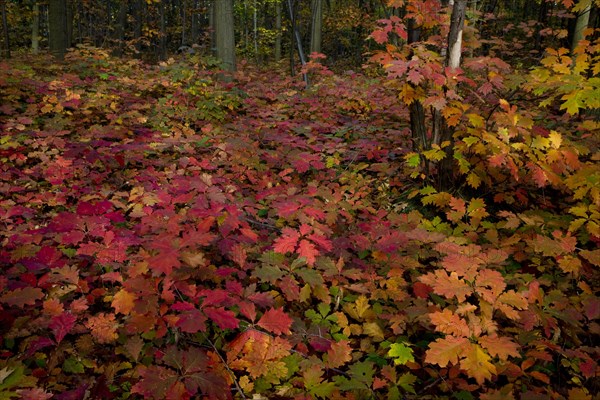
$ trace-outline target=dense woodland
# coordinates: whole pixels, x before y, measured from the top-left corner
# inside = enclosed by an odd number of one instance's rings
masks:
[[[600,0],[489,0],[0,0],[2,27],[0,55],[0,399],[55,400],[104,399],[537,399],[600,400],[600,165]]]

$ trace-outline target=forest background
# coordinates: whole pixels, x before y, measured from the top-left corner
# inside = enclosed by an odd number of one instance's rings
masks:
[[[599,349],[600,184],[600,17],[598,0],[527,1],[517,0],[284,0],[101,0],[1,0],[0,132],[0,399],[229,399],[599,399]]]

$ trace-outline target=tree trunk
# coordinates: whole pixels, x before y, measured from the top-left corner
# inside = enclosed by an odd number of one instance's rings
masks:
[[[33,7],[32,31],[32,50],[33,54],[38,54],[39,50],[39,39],[40,17],[40,7],[38,1],[34,0]]]
[[[117,57],[121,57],[124,53],[125,37],[125,27],[127,20],[127,3],[125,0],[121,0],[119,7],[117,22],[116,33],[116,38],[117,40],[115,54]]]
[[[5,45],[4,52],[5,58],[9,58],[11,57],[10,46],[10,41],[8,25],[6,7],[6,0],[0,0],[1,2],[1,8],[2,18],[4,45]]]
[[[53,56],[59,60],[63,60],[66,52],[67,44],[67,23],[66,0],[50,0],[48,8],[49,20],[49,45],[50,51],[53,55]]]
[[[166,21],[166,17],[165,2],[161,1],[158,6],[159,6],[159,26],[160,32],[158,54],[158,58],[162,61],[166,60],[167,56],[167,40]]]
[[[427,134],[425,122],[425,112],[422,103],[418,100],[414,100],[409,106],[411,131],[413,143],[413,149],[416,151],[421,151],[426,150],[428,146],[427,139]],[[414,20],[410,19],[408,22],[408,31],[407,33],[409,45],[419,40],[420,38],[420,30],[416,25]]]
[[[587,4],[578,14],[573,35],[571,46],[571,51],[574,51],[578,44],[580,40],[584,39],[584,31],[588,26],[590,17],[591,9],[591,0],[580,0],[580,4],[583,2],[587,2]]]
[[[323,4],[322,0],[312,0],[311,4],[312,14],[311,35],[310,48],[310,52],[321,53],[322,35]]]
[[[217,57],[221,60],[223,69],[227,71],[236,71],[236,65],[235,45],[234,26],[233,0],[221,0],[215,2],[215,23],[216,45]]]
[[[281,60],[282,28],[282,10],[281,1],[277,1],[275,4],[276,10],[276,17],[275,26],[276,34],[274,46],[274,53],[275,61],[278,62]]]
[[[450,30],[448,38],[448,47],[446,63],[450,68],[454,69],[460,67],[462,44],[462,38],[467,4],[467,0],[455,0],[452,11]]]

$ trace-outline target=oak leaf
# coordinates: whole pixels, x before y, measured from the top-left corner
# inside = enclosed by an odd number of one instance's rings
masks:
[[[441,312],[437,311],[429,314],[430,320],[435,325],[436,331],[459,337],[470,337],[470,330],[466,321],[462,318],[445,307]]]
[[[349,341],[344,339],[337,342],[332,342],[330,347],[327,352],[326,364],[327,368],[337,368],[343,365],[352,360],[352,347],[349,345]]]
[[[63,312],[62,314],[57,316],[53,317],[49,325],[49,327],[52,331],[55,337],[56,343],[59,344],[63,339],[71,330],[74,326],[77,319],[74,315],[68,312]]]
[[[441,367],[445,367],[449,364],[457,365],[459,361],[469,349],[470,345],[469,339],[465,337],[458,337],[448,336],[445,338],[438,338],[436,341],[429,344],[429,348],[426,353],[425,361],[432,364],[436,364]]]
[[[507,360],[509,356],[518,357],[520,356],[519,351],[518,353],[519,345],[507,337],[500,337],[496,335],[485,335],[487,336],[482,336],[477,339],[479,344],[492,356],[498,356],[500,360],[505,361]]]
[[[124,289],[122,289],[114,295],[113,300],[111,304],[114,309],[116,313],[120,313],[126,315],[127,315],[131,312],[135,305],[136,296]]]
[[[42,289],[30,287],[18,288],[12,291],[7,292],[0,297],[0,302],[4,303],[10,306],[15,306],[21,308],[27,305],[34,305],[36,301],[42,299],[44,296]]]
[[[449,299],[455,296],[459,302],[464,302],[468,296],[472,294],[472,288],[463,280],[459,278],[457,272],[452,272],[449,274],[443,270],[437,270],[433,273],[429,273],[419,278],[421,282],[428,285],[433,288],[434,293],[445,297]]]

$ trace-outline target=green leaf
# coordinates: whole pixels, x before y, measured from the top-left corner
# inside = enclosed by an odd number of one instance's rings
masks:
[[[63,364],[62,367],[63,371],[67,373],[73,373],[75,374],[84,373],[84,368],[83,364],[74,357],[69,357],[71,358],[66,359]]]
[[[390,348],[387,354],[394,360],[394,365],[403,365],[410,361],[410,362],[414,362],[413,350],[409,347],[402,343],[393,343]]]
[[[409,393],[416,394],[416,393],[413,386],[417,379],[417,377],[416,376],[409,373],[407,373],[402,375],[398,378],[397,385],[398,385],[407,392]]]
[[[420,163],[420,155],[417,153],[412,152],[405,155],[405,160],[408,166],[414,168],[419,167]]]
[[[478,142],[479,142],[479,138],[472,136],[470,136],[462,139],[467,145],[469,147]]]

